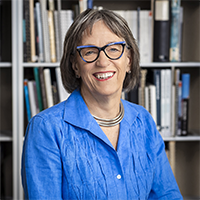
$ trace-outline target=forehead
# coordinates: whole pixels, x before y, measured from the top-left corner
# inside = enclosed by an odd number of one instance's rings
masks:
[[[90,42],[95,43],[97,42],[98,43],[103,42],[101,43],[108,42],[119,41],[123,38],[120,37],[111,30],[104,22],[104,21],[101,20],[96,22],[92,25],[91,25],[84,31],[83,32],[81,36],[81,44],[82,44]]]

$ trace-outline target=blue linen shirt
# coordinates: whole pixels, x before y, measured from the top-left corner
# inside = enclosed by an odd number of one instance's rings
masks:
[[[22,181],[26,199],[48,199],[57,200],[61,199],[74,200],[133,200],[160,199],[165,200],[182,199],[182,198],[165,153],[164,143],[150,114],[142,107],[123,100],[122,101],[125,111],[124,117],[120,124],[120,132],[116,151],[102,130],[91,115],[81,95],[79,90],[75,90],[67,100],[52,107],[44,111],[33,117],[28,125],[23,148],[22,163]]]

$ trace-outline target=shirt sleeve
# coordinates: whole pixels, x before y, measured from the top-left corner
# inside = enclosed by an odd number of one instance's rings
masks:
[[[35,116],[30,122],[27,128],[23,147],[22,160],[22,167],[21,171],[22,179],[22,184],[24,189],[25,199],[40,199],[57,200],[62,199],[62,170],[61,159],[57,135],[56,134],[56,128],[52,126],[50,122],[46,121],[39,116]]]
[[[153,130],[152,137],[153,137],[151,142],[154,144],[153,153],[155,157],[155,169],[153,182],[151,191],[149,195],[149,200],[177,200],[181,200],[183,199],[172,171],[167,157],[165,151],[165,145],[163,140],[160,134],[157,130],[156,125],[153,120],[153,119],[150,118],[150,123],[148,127],[151,127],[151,133]]]

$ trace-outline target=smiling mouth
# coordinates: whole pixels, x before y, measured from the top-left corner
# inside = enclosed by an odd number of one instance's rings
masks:
[[[94,76],[96,79],[101,80],[106,80],[114,76],[115,72],[109,72],[105,73],[95,73]]]

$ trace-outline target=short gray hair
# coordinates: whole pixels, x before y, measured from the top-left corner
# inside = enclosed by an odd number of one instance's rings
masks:
[[[119,37],[122,37],[125,41],[131,53],[132,62],[131,67],[131,73],[127,73],[123,85],[123,90],[129,91],[134,88],[139,81],[140,71],[140,65],[139,67],[140,57],[138,47],[130,29],[125,19],[119,15],[112,11],[104,9],[100,10],[92,9],[88,9],[79,15],[78,15],[68,30],[66,34],[63,49],[63,53],[60,65],[62,81],[65,89],[70,93],[76,89],[81,87],[81,78],[76,78],[75,73],[72,67],[72,63],[75,62],[77,54],[76,48],[82,39],[82,35],[85,30],[89,31],[91,34],[94,23],[100,20],[102,20],[109,29],[115,34]]]

